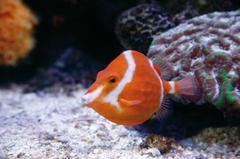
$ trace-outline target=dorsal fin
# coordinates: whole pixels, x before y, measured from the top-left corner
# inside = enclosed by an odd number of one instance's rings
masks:
[[[157,69],[160,70],[161,74],[161,78],[166,80],[170,80],[174,75],[174,71],[175,72],[173,67],[168,61],[162,60],[159,61],[155,59],[154,61],[153,59],[154,67],[155,68],[157,68],[156,71]]]
[[[161,70],[157,64],[153,64],[154,69],[158,72],[157,73],[161,76]]]

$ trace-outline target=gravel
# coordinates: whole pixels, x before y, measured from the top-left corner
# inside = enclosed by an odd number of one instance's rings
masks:
[[[126,159],[136,158],[140,159],[149,158],[194,158],[199,159],[210,158],[227,158],[229,159],[240,158],[240,142],[239,138],[240,127],[214,128],[207,128],[195,136],[178,141],[173,145],[169,152],[161,153],[158,149],[153,147],[149,148],[140,146],[145,142],[148,135],[140,132],[130,127],[126,127],[109,122],[90,109],[81,104],[81,97],[85,90],[80,86],[76,84],[76,91],[69,93],[65,93],[63,89],[60,89],[56,92],[23,93],[24,86],[18,85],[11,85],[11,86],[0,89],[0,159],[10,158],[27,159],[40,159],[44,158],[53,159],[82,158],[87,159],[91,158],[98,159],[106,159],[119,158]]]

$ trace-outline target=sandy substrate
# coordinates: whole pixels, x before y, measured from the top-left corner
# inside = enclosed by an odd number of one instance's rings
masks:
[[[13,85],[9,87],[0,89],[0,158],[43,159],[41,158],[53,159],[74,158],[86,159],[90,158],[103,159],[114,159],[118,158],[127,159],[136,158],[140,159],[147,158],[195,158],[199,159],[210,158],[225,158],[229,159],[240,158],[240,139],[239,128],[235,127],[229,128],[210,128],[205,130],[197,136],[179,141],[168,152],[163,154],[156,148],[141,148],[146,138],[147,134],[143,134],[131,128],[117,125],[105,120],[92,110],[82,105],[80,98],[84,91],[83,89],[79,88],[79,91],[67,94],[60,90],[56,93],[23,93],[21,86]]]

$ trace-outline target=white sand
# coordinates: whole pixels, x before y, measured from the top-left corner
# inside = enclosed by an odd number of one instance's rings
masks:
[[[86,159],[90,158],[103,159],[114,159],[118,158],[127,159],[136,158],[140,159],[147,158],[214,158],[218,155],[229,158],[238,158],[237,155],[240,155],[240,147],[234,149],[230,152],[229,147],[223,145],[213,144],[210,146],[202,142],[193,146],[194,142],[191,138],[179,142],[186,146],[180,146],[163,155],[158,150],[153,148],[149,149],[141,149],[140,146],[146,138],[146,134],[141,134],[133,129],[111,123],[105,120],[92,110],[82,105],[80,96],[85,92],[81,90],[68,95],[60,91],[57,93],[31,93],[23,94],[21,86],[12,85],[11,87],[0,89],[0,158],[42,159],[42,158],[51,159],[61,159],[74,158]],[[203,150],[201,144],[206,146]]]

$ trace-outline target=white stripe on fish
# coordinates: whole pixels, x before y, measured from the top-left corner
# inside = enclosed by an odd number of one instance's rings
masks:
[[[93,101],[102,93],[104,86],[99,86],[97,89],[92,92],[88,93],[81,98],[84,100],[84,103],[91,103]]]
[[[164,90],[163,83],[160,77],[160,76],[156,70],[153,65],[153,63],[150,59],[149,61],[150,65],[154,72],[154,73],[158,79],[160,83],[161,92],[160,95],[159,108],[161,105],[163,100],[164,94]]]
[[[116,106],[119,111],[123,110],[122,109],[122,108],[118,101],[119,96],[123,90],[126,85],[127,84],[132,81],[136,68],[136,66],[132,53],[132,51],[128,50],[130,51],[125,51],[123,54],[128,64],[127,70],[126,71],[122,79],[119,83],[117,87],[110,92],[105,98],[104,96],[104,101],[112,105]]]
[[[171,81],[169,82],[168,82],[171,88],[169,92],[171,94],[175,93],[175,81]]]

